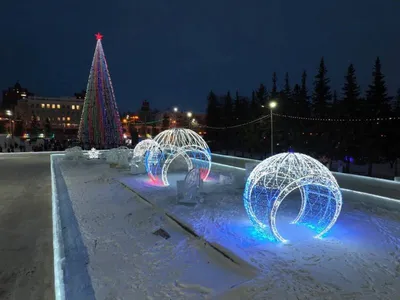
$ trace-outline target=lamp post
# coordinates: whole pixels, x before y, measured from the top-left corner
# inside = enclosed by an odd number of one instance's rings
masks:
[[[270,136],[271,142],[271,157],[273,154],[273,109],[276,108],[277,104],[277,102],[275,101],[271,101],[269,104],[270,111],[270,115],[271,131],[271,138]]]
[[[190,119],[191,119],[193,115],[192,112],[188,111],[190,112],[187,112],[188,124],[188,126],[189,130],[191,127],[191,123]]]
[[[6,110],[5,112],[9,119],[10,131],[12,139],[13,138],[13,134],[12,121],[12,116],[13,114],[11,110]]]
[[[178,107],[174,107],[173,110],[173,115],[172,126],[171,124],[171,120],[170,123],[170,128],[172,127],[176,127],[178,117],[178,113],[179,111]]]

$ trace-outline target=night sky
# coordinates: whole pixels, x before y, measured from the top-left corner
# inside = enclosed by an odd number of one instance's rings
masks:
[[[247,95],[262,82],[271,87],[272,71],[277,71],[280,87],[285,71],[289,72],[292,84],[298,82],[303,68],[309,72],[309,88],[318,66],[320,57],[324,55],[333,88],[340,90],[349,61],[355,64],[359,82],[364,90],[370,82],[373,63],[378,54],[381,59],[391,94],[400,86],[400,1],[390,0],[379,1],[373,0],[300,1],[296,0],[275,1],[255,0],[246,1],[232,0],[182,1],[148,0],[144,1],[110,0],[89,1],[83,0],[56,1],[52,0],[2,0],[0,6],[1,15],[0,20],[1,43],[0,48],[0,89],[13,85],[18,78],[23,86],[40,96],[66,96],[85,89],[96,42],[94,35],[98,30],[104,35],[103,44],[120,110],[137,110],[143,99],[149,99],[152,108],[164,109],[176,105],[185,110],[204,111],[208,92],[212,89],[217,93],[225,93],[229,89],[234,93],[237,88],[242,95]]]

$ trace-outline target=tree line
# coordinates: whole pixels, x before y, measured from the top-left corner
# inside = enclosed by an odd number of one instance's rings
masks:
[[[297,152],[307,153],[315,156],[326,155],[335,159],[343,159],[350,156],[359,162],[372,164],[384,160],[395,162],[400,152],[400,134],[398,128],[400,121],[395,117],[400,117],[400,89],[395,97],[389,96],[386,82],[382,70],[380,58],[376,57],[372,73],[372,81],[367,88],[366,93],[362,95],[356,76],[356,70],[353,64],[349,64],[344,78],[344,82],[340,92],[332,90],[324,58],[321,58],[317,73],[314,77],[312,90],[307,87],[307,71],[303,72],[299,82],[292,86],[287,72],[284,77],[282,89],[278,89],[278,77],[275,71],[272,75],[271,89],[262,84],[253,91],[251,97],[241,96],[238,91],[233,96],[229,90],[225,95],[220,96],[211,91],[208,96],[206,125],[209,126],[206,137],[214,150],[235,150],[245,152],[269,155],[270,151],[270,119],[264,119],[259,122],[230,129],[228,127],[251,121],[270,113],[269,102],[273,100],[277,102],[277,107],[273,109],[274,143],[275,152],[280,152],[292,149]],[[278,115],[285,115],[299,118],[290,118]],[[353,121],[358,118],[363,121]]]

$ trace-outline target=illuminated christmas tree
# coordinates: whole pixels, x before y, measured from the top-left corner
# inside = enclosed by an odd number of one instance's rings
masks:
[[[118,111],[113,88],[110,76],[101,41],[103,36],[99,32],[96,35],[97,42],[89,77],[78,134],[78,138],[86,150],[92,147],[101,148],[110,148],[117,147],[123,144],[123,135],[120,118]]]

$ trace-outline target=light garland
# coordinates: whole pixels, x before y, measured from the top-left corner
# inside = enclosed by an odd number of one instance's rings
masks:
[[[244,123],[236,125],[221,127],[216,127],[205,125],[199,125],[199,127],[204,128],[214,129],[218,130],[231,129],[246,126],[251,124],[260,122],[261,121],[270,117],[270,114],[268,114],[254,120]]]
[[[391,117],[359,118],[317,118],[307,117],[295,116],[283,114],[273,113],[273,116],[292,119],[301,120],[311,121],[330,122],[372,122],[389,121],[393,121],[400,120],[400,117]],[[248,122],[236,125],[218,127],[199,124],[198,123],[197,127],[202,128],[206,128],[216,130],[221,130],[237,128],[250,125],[261,121],[270,117],[270,114],[261,117]],[[154,121],[145,123],[136,123],[139,124],[145,124],[158,123],[163,121],[162,119]]]
[[[301,206],[300,211],[295,219],[292,223],[304,224],[314,229],[317,233],[316,238],[323,236],[335,223],[340,213],[342,205],[342,197],[341,192],[336,180],[328,169],[322,164],[316,160],[306,155],[298,153],[281,153],[268,158],[260,163],[251,173],[247,180],[243,197],[245,208],[250,219],[256,228],[262,231],[271,239],[283,242],[288,242],[285,238],[281,236],[276,227],[276,218],[277,212],[282,201],[294,190],[299,189],[301,194]]]
[[[89,159],[98,159],[99,157],[100,152],[94,148],[90,148],[92,149],[89,151],[88,150]]]
[[[294,116],[282,114],[273,113],[274,117],[275,116],[286,118],[302,120],[314,121],[331,122],[372,122],[387,121],[400,120],[400,117],[390,117],[370,118],[314,118],[308,117]]]
[[[183,157],[188,167],[188,172],[193,168],[198,168],[200,171],[201,180],[206,180],[210,172],[211,164],[211,155],[210,150],[207,144],[200,135],[189,129],[179,128],[173,128],[160,133],[153,139],[157,146],[153,147],[146,152],[145,162],[146,170],[149,176],[153,181],[157,182],[161,181],[164,186],[168,186],[169,184],[167,177],[169,167],[174,160],[179,157]]]

